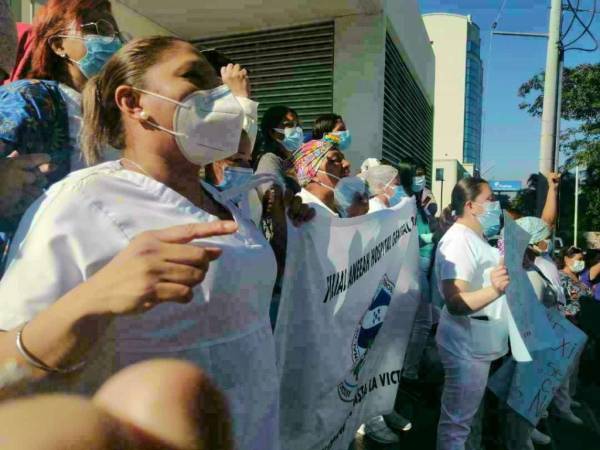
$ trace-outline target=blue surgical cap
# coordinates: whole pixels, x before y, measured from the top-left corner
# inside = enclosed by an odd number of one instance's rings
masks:
[[[536,244],[550,237],[551,233],[550,229],[547,223],[543,220],[537,217],[530,216],[521,218],[516,221],[517,224],[531,235],[531,240],[530,238],[529,244]]]
[[[368,186],[366,182],[357,176],[347,177],[341,179],[336,186],[334,193],[334,200],[341,217],[348,217],[347,210],[357,201],[357,197],[362,198],[368,197]]]

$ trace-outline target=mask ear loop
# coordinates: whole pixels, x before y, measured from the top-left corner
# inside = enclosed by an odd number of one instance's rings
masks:
[[[188,138],[187,134],[174,131],[164,127],[149,120],[149,118],[146,112],[142,111],[139,117],[152,127],[172,135],[175,136]],[[190,109],[190,106],[162,95],[158,94],[138,88],[132,86],[133,90],[147,94],[161,99],[186,109]]]

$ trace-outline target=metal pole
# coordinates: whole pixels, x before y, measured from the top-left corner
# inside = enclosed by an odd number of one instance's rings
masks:
[[[575,196],[574,219],[574,246],[577,246],[578,240],[578,224],[579,192],[579,165],[577,165],[575,171]]]
[[[544,94],[540,151],[539,171],[544,175],[553,170],[554,158],[556,142],[557,106],[559,71],[559,64],[561,41],[562,0],[552,0],[551,7],[549,29],[549,35],[545,76]]]

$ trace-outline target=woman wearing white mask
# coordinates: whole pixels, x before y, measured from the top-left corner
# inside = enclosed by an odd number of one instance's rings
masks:
[[[500,227],[501,209],[486,181],[478,178],[467,178],[458,182],[452,192],[451,214],[456,220],[439,242],[435,259],[435,271],[437,288],[445,302],[437,331],[436,340],[445,375],[437,437],[437,450],[464,450],[470,432],[472,442],[476,448],[481,445],[480,414],[476,414],[480,408],[487,384],[491,363],[508,353],[508,329],[503,294],[509,283],[508,273],[501,260],[499,251],[488,244],[486,238],[498,234]]]
[[[237,152],[243,125],[243,109],[201,54],[187,42],[173,37],[155,37],[129,42],[87,86],[84,93],[84,133],[82,138],[86,160],[96,163],[107,143],[121,150],[124,158],[77,172],[56,185],[24,216],[0,292],[3,298],[2,329],[17,326],[100,269],[136,235],[145,230],[189,223],[209,223],[224,219],[237,221],[237,233],[194,241],[199,246],[221,249],[220,260],[212,263],[201,286],[186,294],[189,303],[182,305],[164,304],[137,317],[118,317],[99,344],[98,351],[75,382],[78,390],[93,392],[104,378],[122,367],[150,358],[163,357],[186,359],[202,366],[228,397],[238,449],[278,449],[278,379],[268,310],[277,267],[271,248],[253,224],[215,189],[198,181],[199,167],[228,157]],[[175,252],[168,264],[177,263],[179,256]]]

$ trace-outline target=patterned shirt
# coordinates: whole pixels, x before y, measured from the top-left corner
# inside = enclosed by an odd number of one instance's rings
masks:
[[[582,282],[578,280],[576,281],[572,279],[569,275],[562,271],[560,271],[560,280],[567,299],[567,304],[564,309],[567,315],[574,316],[578,314],[581,309],[580,300],[585,297],[592,297],[592,290]]]

